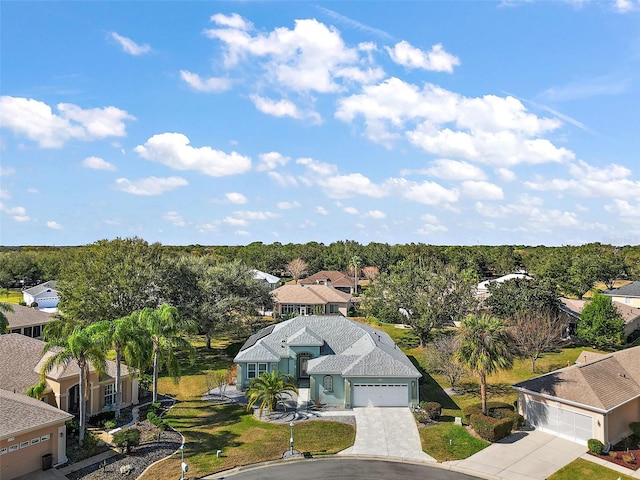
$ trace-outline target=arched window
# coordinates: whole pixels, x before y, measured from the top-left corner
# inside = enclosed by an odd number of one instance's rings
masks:
[[[333,391],[333,378],[331,375],[327,375],[323,377],[323,387],[324,391]]]

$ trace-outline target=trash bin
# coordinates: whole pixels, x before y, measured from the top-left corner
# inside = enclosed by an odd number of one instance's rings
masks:
[[[53,464],[53,457],[51,453],[49,453],[42,456],[42,470],[47,470],[52,468]]]

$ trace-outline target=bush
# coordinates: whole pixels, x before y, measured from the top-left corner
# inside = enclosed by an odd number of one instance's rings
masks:
[[[629,424],[629,426],[632,432],[635,436],[640,437],[640,422],[633,422]]]
[[[108,420],[104,422],[104,429],[107,430],[111,430],[116,427],[117,423],[115,419],[113,420]]]
[[[475,405],[470,405],[464,408],[463,411],[463,415],[465,423],[469,424],[470,422],[470,417],[475,414],[483,415],[482,414],[481,408],[474,404]]]
[[[515,410],[513,405],[505,402],[491,401],[493,402],[487,402],[487,408],[489,416],[493,416],[492,414],[495,410],[500,409],[506,409],[511,411]],[[482,413],[482,403],[477,403],[475,404],[471,404],[464,408],[463,413],[465,422],[469,423],[470,417],[473,413]]]
[[[149,411],[146,416],[147,420],[157,427],[162,430],[166,430],[167,426],[166,422],[153,411]]]
[[[91,416],[87,422],[95,426],[102,427],[107,420],[111,420],[115,419],[115,411],[105,411],[92,416]]]
[[[479,414],[471,414],[470,421],[471,425],[476,433],[482,438],[488,441],[493,442],[500,440],[510,434],[513,426],[513,420],[510,418],[498,419]]]
[[[524,423],[524,417],[515,411],[510,410],[508,409],[500,408],[492,411],[492,417],[498,419],[510,418],[513,422],[513,430],[520,430]]]
[[[442,410],[441,404],[437,402],[428,402],[422,407],[427,414],[431,420],[436,420],[440,418]]]
[[[589,439],[588,442],[588,448],[590,452],[594,454],[601,455],[603,451],[604,447],[603,443],[600,440],[596,439]]]
[[[141,434],[140,430],[136,428],[131,428],[129,429],[123,430],[113,435],[113,441],[116,446],[120,449],[122,453],[129,454],[132,447],[136,447],[140,444],[140,440]]]
[[[414,416],[417,421],[421,423],[427,423],[431,420],[429,414],[424,410],[417,410],[415,411],[414,412]]]

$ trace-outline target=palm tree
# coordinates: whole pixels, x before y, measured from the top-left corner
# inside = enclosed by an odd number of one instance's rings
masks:
[[[77,363],[79,370],[80,421],[79,436],[80,446],[84,441],[86,422],[86,403],[88,399],[90,370],[91,366],[99,375],[104,373],[106,369],[106,353],[100,344],[91,336],[91,332],[86,329],[76,327],[71,334],[65,337],[48,338],[43,349],[43,354],[53,352],[45,361],[40,372],[43,379],[56,365],[65,368],[73,362]]]
[[[359,269],[363,266],[363,262],[360,256],[355,255],[350,258],[349,262],[349,266],[352,270],[354,275],[354,294],[358,294],[358,285]]]
[[[13,312],[13,307],[8,303],[0,302],[0,334],[6,333],[8,328],[9,322],[5,314],[7,312]]]
[[[247,409],[251,408],[260,400],[259,417],[265,408],[269,411],[274,411],[278,403],[284,404],[285,397],[292,397],[292,393],[298,393],[298,390],[291,375],[285,375],[276,369],[270,372],[264,372],[258,377],[251,380],[249,387],[245,395],[248,400]]]
[[[112,321],[105,320],[92,325],[87,329],[97,342],[101,343],[105,350],[113,349],[115,353],[116,370],[115,375],[115,417],[119,419],[122,401],[122,390],[121,365],[123,358],[131,370],[145,368],[148,364],[151,348],[151,339],[147,331],[137,325],[135,314]]]
[[[460,339],[460,345],[455,358],[467,368],[479,377],[481,389],[482,409],[483,414],[487,415],[487,382],[486,377],[499,370],[512,368],[513,362],[513,356],[509,337],[504,322],[498,318],[483,314],[484,315],[470,315],[462,322],[461,329],[458,334]]]
[[[160,367],[164,366],[177,384],[180,376],[180,365],[175,354],[176,350],[188,350],[192,363],[195,359],[195,350],[188,340],[182,337],[183,332],[195,331],[197,326],[194,322],[180,318],[176,308],[163,303],[158,309],[145,308],[138,315],[138,324],[147,331],[151,338],[153,353],[153,402],[157,402],[158,376]]]

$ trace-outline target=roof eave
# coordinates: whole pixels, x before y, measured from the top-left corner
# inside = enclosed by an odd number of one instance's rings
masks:
[[[555,401],[587,410],[592,411],[596,413],[607,414],[610,410],[605,409],[581,403],[559,397],[546,394],[530,390],[523,387],[519,387],[513,384],[512,388],[518,391],[523,393],[538,396],[550,400]]]

